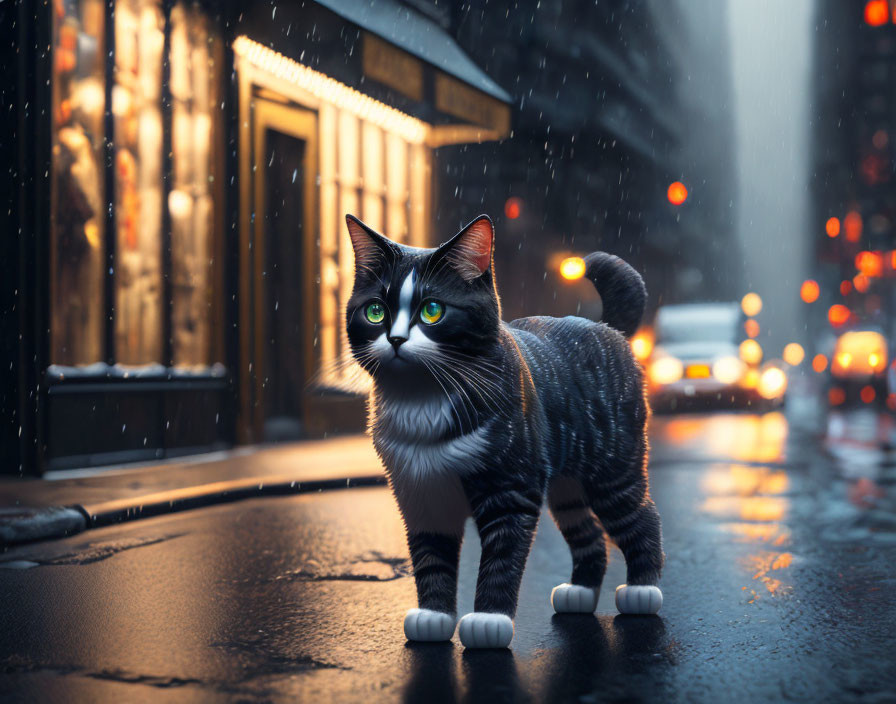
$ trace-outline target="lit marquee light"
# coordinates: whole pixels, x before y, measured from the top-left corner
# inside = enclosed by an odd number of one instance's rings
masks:
[[[389,132],[396,133],[411,143],[419,144],[425,142],[428,132],[427,124],[359,92],[323,74],[297,62],[242,35],[233,41],[233,52],[248,62],[282,80],[288,81],[313,95]]]

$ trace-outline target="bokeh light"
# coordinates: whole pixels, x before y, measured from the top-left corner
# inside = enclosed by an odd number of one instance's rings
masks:
[[[762,310],[762,300],[760,296],[754,292],[749,292],[742,298],[741,305],[742,309],[745,314],[750,317],[755,316]]]
[[[568,257],[561,262],[560,267],[560,273],[563,278],[569,280],[577,280],[584,276],[586,269],[585,261],[580,257]]]
[[[746,339],[739,346],[739,353],[742,360],[748,364],[757,364],[762,360],[763,352],[760,344],[755,339]]]
[[[887,0],[868,0],[864,9],[864,19],[867,25],[875,27],[881,26],[887,23],[889,19],[889,5]]]
[[[807,303],[815,302],[818,298],[820,293],[820,287],[816,281],[811,279],[803,282],[800,289],[800,295],[802,300]]]
[[[861,389],[860,393],[860,397],[863,403],[868,404],[872,403],[876,397],[876,393],[874,388],[870,385],[866,385]]]
[[[812,361],[812,367],[815,372],[819,373],[824,372],[827,367],[828,362],[827,357],[823,354],[816,354]]]
[[[754,338],[758,336],[760,332],[760,328],[759,324],[756,320],[751,318],[744,322],[744,329],[746,333],[749,337]]]
[[[785,362],[792,366],[798,366],[803,361],[805,354],[803,347],[799,343],[793,342],[786,345],[782,355]]]
[[[684,184],[678,181],[676,181],[669,185],[667,192],[667,197],[670,203],[674,205],[680,205],[686,201],[688,196],[688,191]]]
[[[520,199],[516,197],[511,197],[506,200],[504,209],[506,217],[509,219],[517,219],[521,214],[521,208],[522,204]]]
[[[849,319],[851,314],[849,309],[845,306],[841,304],[836,304],[831,306],[828,312],[828,318],[831,324],[835,326],[839,326],[845,324]]]
[[[837,237],[840,233],[841,226],[840,221],[837,217],[831,217],[826,221],[825,228],[826,232],[829,237],[833,238]]]

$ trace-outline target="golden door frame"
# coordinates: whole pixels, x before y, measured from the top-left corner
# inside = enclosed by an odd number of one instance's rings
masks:
[[[241,177],[240,316],[240,389],[238,435],[242,441],[257,442],[263,440],[265,359],[264,352],[265,296],[263,291],[266,245],[263,211],[265,207],[266,169],[262,169],[266,130],[274,130],[305,142],[303,198],[303,317],[309,333],[304,340],[305,379],[310,379],[315,371],[314,326],[318,290],[315,285],[317,253],[317,115],[315,111],[262,98],[257,94],[241,96],[241,136],[247,137],[251,119],[251,154],[246,148],[248,140],[241,141]],[[301,405],[304,410],[307,405],[303,388]]]

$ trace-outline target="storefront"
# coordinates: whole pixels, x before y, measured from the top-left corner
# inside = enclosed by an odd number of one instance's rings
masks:
[[[4,421],[17,428],[14,448],[5,446],[3,471],[34,471],[168,457],[246,442],[296,439],[362,428],[363,403],[346,389],[341,314],[352,283],[353,262],[342,214],[351,212],[400,241],[429,246],[435,151],[439,146],[500,138],[509,132],[508,96],[465,56],[433,18],[399,2],[364,3],[332,1],[284,6],[151,0],[54,0],[41,15],[3,15],[4,26],[16,19],[23,56],[17,59],[16,121],[17,199],[9,221],[23,236],[6,245],[4,299],[14,303],[16,316],[4,320],[4,339],[18,330],[7,376],[15,388],[3,397]]]

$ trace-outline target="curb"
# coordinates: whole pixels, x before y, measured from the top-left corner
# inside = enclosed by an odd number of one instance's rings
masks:
[[[0,509],[0,549],[24,543],[61,538],[91,529],[172,513],[252,498],[273,497],[349,488],[386,485],[385,477],[382,473],[344,479],[300,480],[281,476],[230,480],[92,504],[35,508],[20,507]]]

